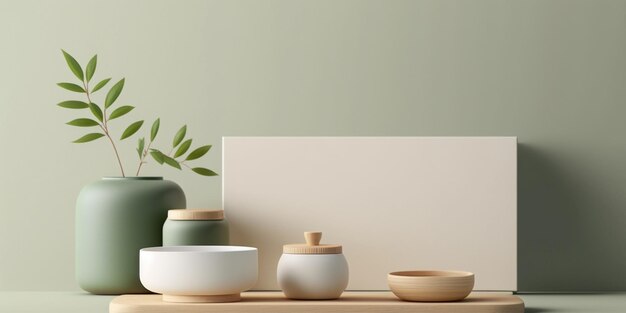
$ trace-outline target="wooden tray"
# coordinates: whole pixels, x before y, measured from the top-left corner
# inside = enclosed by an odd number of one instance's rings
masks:
[[[413,313],[438,313],[524,313],[524,303],[519,297],[509,294],[487,293],[473,293],[463,301],[457,302],[428,303],[408,302],[398,300],[391,292],[345,292],[339,300],[314,301],[290,300],[285,298],[281,292],[248,292],[242,294],[242,301],[230,303],[199,303],[191,304],[162,302],[161,295],[124,295],[116,297],[111,301],[109,309],[110,313],[237,313],[290,313],[321,312],[362,313],[366,312]]]

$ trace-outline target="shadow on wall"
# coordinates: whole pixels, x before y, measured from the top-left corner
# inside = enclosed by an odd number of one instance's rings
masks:
[[[620,264],[620,260],[624,260],[624,247],[619,244],[624,238],[623,221],[609,218],[616,204],[608,200],[603,204],[591,200],[603,199],[604,195],[592,194],[602,188],[584,188],[583,179],[576,168],[569,168],[557,159],[544,151],[524,144],[518,144],[518,291],[587,291],[620,290],[626,289],[626,264]],[[611,223],[601,223],[608,219]]]

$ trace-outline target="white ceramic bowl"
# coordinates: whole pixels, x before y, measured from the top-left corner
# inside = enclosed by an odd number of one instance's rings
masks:
[[[157,247],[140,249],[140,279],[145,288],[153,292],[163,294],[163,300],[170,302],[231,302],[240,300],[240,292],[250,289],[256,284],[258,273],[258,253],[257,248],[240,246],[170,246],[166,247]]]

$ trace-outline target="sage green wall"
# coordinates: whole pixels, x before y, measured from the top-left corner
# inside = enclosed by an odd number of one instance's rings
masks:
[[[84,64],[93,53],[100,55],[96,78],[126,76],[128,84],[118,103],[138,106],[128,117],[111,123],[118,136],[121,128],[136,119],[161,117],[165,145],[184,122],[193,138],[216,146],[202,164],[220,169],[220,137],[226,135],[514,135],[519,137],[519,290],[626,290],[626,138],[626,1],[287,1],[185,1],[5,0],[0,3],[0,279],[0,290],[73,290],[73,217],[75,197],[82,186],[102,176],[118,174],[111,149],[104,140],[80,146],[69,142],[85,132],[62,124],[78,114],[54,106],[72,95],[55,86],[56,82],[72,80],[59,49],[67,49]],[[218,207],[221,202],[220,178],[205,178],[150,164],[144,174],[161,174],[182,184],[192,207]],[[127,168],[135,168],[135,139],[121,144]],[[372,164],[372,180],[383,169]]]

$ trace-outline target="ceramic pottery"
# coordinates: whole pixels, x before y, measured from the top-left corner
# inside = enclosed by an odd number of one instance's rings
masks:
[[[156,247],[142,249],[140,253],[140,275],[141,281],[149,290],[163,295],[163,300],[169,302],[232,302],[240,300],[240,293],[253,287],[257,281],[258,273],[258,252],[256,248],[239,246],[171,246],[169,247]]]
[[[320,244],[322,232],[305,232],[306,244],[292,244],[283,246],[283,254],[278,262],[277,275],[278,283],[287,298],[294,299],[301,299],[318,300],[339,298],[347,286],[349,279],[349,273],[348,264],[343,254],[341,245]]]
[[[106,177],[101,180],[90,184],[84,187],[77,198],[75,226],[76,278],[81,288],[95,294],[111,294],[144,293],[149,291],[142,286],[139,277],[139,249],[147,247],[159,246],[163,243],[161,233],[163,223],[166,219],[168,209],[186,207],[186,200],[183,191],[176,183],[165,180],[161,177],[130,177],[124,178]]]
[[[180,209],[178,210],[169,210],[168,217],[163,226],[163,246],[202,245],[229,245],[229,227],[228,223],[224,217],[224,210],[218,210]]]

